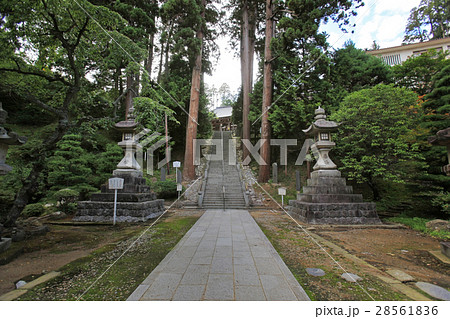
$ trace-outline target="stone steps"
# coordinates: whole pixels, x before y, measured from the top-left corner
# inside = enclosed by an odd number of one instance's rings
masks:
[[[227,161],[229,159],[228,141],[231,137],[231,132],[223,132],[223,158],[227,162],[223,165],[222,161],[210,161],[208,175],[203,202],[203,207],[208,208],[245,208],[245,199],[243,193],[239,174],[236,165],[229,165]],[[222,135],[222,132],[214,132],[213,138],[220,139]],[[225,187],[225,194],[222,193]]]

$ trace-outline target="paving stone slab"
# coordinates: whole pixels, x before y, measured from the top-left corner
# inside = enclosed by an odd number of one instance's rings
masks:
[[[417,287],[431,296],[437,299],[448,301],[450,301],[450,292],[446,289],[436,285],[424,282],[417,282],[416,285]]]
[[[235,297],[237,301],[257,301],[266,300],[266,298],[264,294],[264,292],[261,286],[244,286],[238,285],[236,286],[235,287]]]
[[[397,269],[388,269],[386,272],[393,277],[398,280],[402,282],[411,282],[416,281],[415,278],[406,273],[401,270]]]
[[[150,285],[146,285],[142,284],[140,285],[139,285],[137,289],[127,298],[127,301],[136,301],[140,300],[140,299],[144,293],[148,290],[149,286]]]
[[[318,268],[306,268],[306,272],[310,275],[316,277],[320,277],[325,275],[326,273],[322,269]]]
[[[205,290],[206,285],[180,285],[176,291],[172,299],[172,300],[177,301],[201,301]]]
[[[280,301],[282,300],[286,301],[293,300],[297,300],[297,298],[289,287],[287,283],[282,275],[261,275],[260,277],[265,295],[266,295],[268,300],[276,301]]]
[[[171,273],[161,273],[156,279],[150,287],[143,295],[140,300],[171,300],[172,296],[180,282],[183,275]]]
[[[217,274],[233,274],[233,266],[232,259],[228,257],[214,257],[212,261],[210,269],[210,273]]]
[[[342,278],[349,282],[355,282],[363,280],[364,279],[355,274],[349,273],[344,273],[341,275],[341,279]]]
[[[231,274],[209,274],[208,282],[204,296],[205,300],[234,300],[234,296],[233,275]]]

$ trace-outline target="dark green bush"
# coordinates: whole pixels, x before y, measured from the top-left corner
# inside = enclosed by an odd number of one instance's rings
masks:
[[[167,180],[165,181],[159,181],[154,184],[153,185],[153,191],[157,193],[157,197],[163,199],[176,198],[177,196],[177,185],[175,181]]]
[[[59,204],[59,209],[64,212],[70,214],[75,212],[77,206],[76,202],[78,199],[80,195],[81,194],[77,191],[69,188],[65,188],[58,191],[54,194],[54,198],[56,199]]]
[[[7,214],[9,210],[13,204],[15,196],[15,194],[13,191],[4,189],[0,189],[0,223],[6,219]]]
[[[22,215],[24,218],[35,217],[41,216],[45,211],[45,209],[43,205],[39,203],[35,203],[33,204],[29,204],[26,206],[25,207],[22,212]]]

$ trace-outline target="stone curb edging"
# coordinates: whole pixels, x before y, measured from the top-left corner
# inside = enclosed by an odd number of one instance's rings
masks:
[[[41,276],[19,288],[0,296],[0,301],[12,301],[16,299],[22,295],[26,293],[31,289],[38,285],[48,281],[54,278],[55,278],[61,274],[60,272],[53,271]]]
[[[450,264],[450,258],[449,258],[442,253],[443,252],[436,250],[438,251],[429,251],[429,253],[440,261],[448,265]]]

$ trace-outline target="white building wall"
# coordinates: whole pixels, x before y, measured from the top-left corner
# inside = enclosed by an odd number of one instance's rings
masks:
[[[367,51],[368,54],[378,57],[383,60],[383,62],[391,66],[401,64],[409,58],[413,56],[417,56],[426,52],[431,49],[434,49],[438,51],[450,51],[450,38],[445,38],[443,39],[433,40],[425,42],[417,43],[406,45],[388,48],[381,49],[377,50]],[[449,54],[446,58],[450,58]]]

